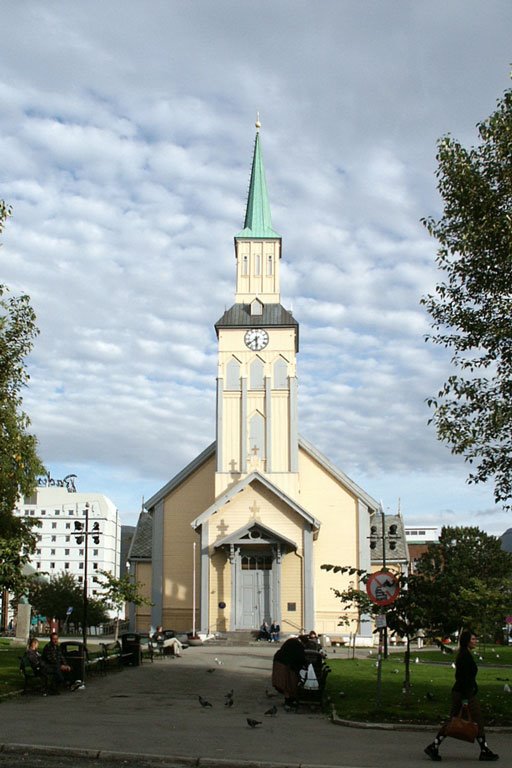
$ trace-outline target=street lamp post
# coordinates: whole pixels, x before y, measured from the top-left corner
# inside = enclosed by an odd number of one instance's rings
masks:
[[[370,537],[370,548],[375,549],[379,538],[382,542],[382,571],[386,571],[386,542],[389,542],[389,550],[395,550],[399,536],[398,533],[398,526],[395,524],[391,524],[387,533],[385,526],[385,514],[381,503],[380,507],[381,523],[381,534],[378,533],[378,528],[375,524],[371,526]],[[379,638],[382,632],[383,644],[383,652],[384,658],[388,658],[388,642],[387,623],[384,623],[384,627],[379,632]]]
[[[89,529],[89,515],[90,507],[89,502],[86,502],[84,510],[85,522],[77,521],[74,522],[76,543],[80,544],[84,543],[83,593],[83,609],[82,632],[82,663],[81,680],[85,680],[87,650],[87,633],[88,611],[88,588],[87,584],[88,574],[88,538],[92,535],[94,544],[99,544],[99,521],[93,523],[92,530]]]

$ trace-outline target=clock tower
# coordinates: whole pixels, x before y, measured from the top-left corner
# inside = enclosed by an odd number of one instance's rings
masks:
[[[218,339],[218,351],[215,494],[219,494],[249,473],[256,471],[264,475],[287,493],[296,494],[298,481],[298,444],[296,356],[298,349],[298,323],[280,303],[280,282],[281,237],[272,227],[260,141],[258,120],[244,227],[235,237],[236,277],[235,304],[227,310],[215,326]]]

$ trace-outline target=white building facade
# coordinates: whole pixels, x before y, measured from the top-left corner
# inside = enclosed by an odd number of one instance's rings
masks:
[[[89,597],[100,598],[101,588],[98,578],[101,571],[108,571],[118,578],[120,573],[121,525],[117,508],[109,498],[103,494],[75,492],[72,481],[69,485],[37,487],[31,496],[22,497],[14,512],[15,515],[40,521],[41,525],[37,530],[38,542],[36,551],[31,557],[30,563],[36,572],[52,577],[64,573],[75,576],[79,584],[83,586],[85,567],[85,541],[77,543],[76,537],[80,535],[79,524],[84,527],[88,509],[89,531],[97,532],[97,542],[92,534],[88,537],[87,570],[87,589]]]

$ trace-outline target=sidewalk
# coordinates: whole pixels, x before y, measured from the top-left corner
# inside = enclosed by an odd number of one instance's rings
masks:
[[[12,752],[20,753],[16,745],[77,750],[75,754],[108,762],[113,759],[125,759],[127,764],[193,765],[214,767],[285,766],[343,766],[347,768],[374,768],[391,765],[395,768],[411,768],[426,764],[423,749],[431,732],[360,729],[336,726],[322,714],[304,710],[296,714],[284,712],[281,698],[271,689],[270,676],[274,646],[263,644],[249,647],[192,647],[185,650],[181,658],[167,657],[135,668],[131,667],[89,680],[85,689],[52,697],[26,696],[0,702],[0,749],[11,754],[12,762],[20,762]],[[478,759],[476,746],[454,742],[442,750],[446,760],[451,754],[459,761]],[[492,735],[492,748],[506,755],[510,734]],[[226,693],[233,689],[234,706],[229,709],[224,705]],[[274,704],[279,707],[275,718],[263,714]],[[247,716],[262,722],[253,730],[246,722]],[[213,706],[202,708],[198,700],[199,694]]]

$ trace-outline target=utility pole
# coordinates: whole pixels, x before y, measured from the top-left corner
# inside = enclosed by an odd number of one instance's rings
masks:
[[[84,544],[83,593],[83,610],[82,633],[82,679],[83,682],[86,676],[87,644],[88,603],[88,542],[89,536],[92,536],[94,544],[99,544],[100,539],[99,522],[97,521],[93,522],[92,530],[89,529],[89,519],[90,505],[87,501],[84,509],[85,523],[76,520],[74,524],[75,532],[75,539],[77,544]]]

